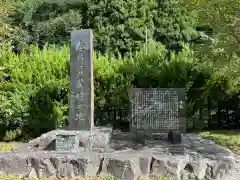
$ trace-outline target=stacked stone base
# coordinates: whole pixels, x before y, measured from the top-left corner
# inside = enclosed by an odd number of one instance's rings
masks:
[[[81,130],[81,131],[59,130],[54,130],[44,134],[38,138],[33,140],[28,143],[17,148],[15,151],[28,150],[38,150],[59,151],[67,151],[82,150],[89,151],[96,148],[101,148],[105,149],[109,147],[111,141],[112,133],[113,132],[112,127],[94,127],[93,131],[85,131]]]
[[[196,154],[177,156],[169,155],[160,155],[156,153],[144,152],[139,153],[130,151],[126,152],[121,152],[109,154],[79,152],[63,153],[41,151],[39,152],[4,153],[0,154],[0,167],[1,171],[12,174],[28,177],[65,177],[88,176],[113,176],[117,179],[128,180],[134,180],[141,176],[159,176],[172,177],[175,179],[180,179],[185,173],[185,167],[188,166],[192,167],[193,172],[186,171],[194,176],[195,179],[208,179],[212,178],[217,179],[223,179],[227,177],[227,173],[231,168],[233,161],[230,157],[218,161],[208,160],[203,158]],[[211,162],[211,166],[207,164]]]
[[[0,153],[0,171],[11,174],[29,177],[65,177],[88,176],[114,176],[115,179],[128,180],[135,180],[142,176],[168,176],[173,178],[173,180],[182,179],[187,176],[189,180],[191,180],[190,176],[195,180],[205,179],[226,180],[228,175],[229,170],[233,169],[233,164],[235,160],[233,154],[228,150],[217,146],[213,143],[203,139],[195,135],[186,135],[182,136],[182,145],[170,144],[166,141],[156,140],[146,140],[145,145],[137,148],[135,143],[130,141],[132,135],[134,140],[134,134],[120,133],[117,138],[113,135],[112,143],[107,147],[101,148],[95,143],[89,151],[81,148],[69,151],[58,151],[46,149],[51,141],[45,141],[52,138],[52,133],[48,133],[39,138],[28,143],[28,145],[22,146],[10,152]],[[129,140],[121,140],[120,136],[121,136]]]

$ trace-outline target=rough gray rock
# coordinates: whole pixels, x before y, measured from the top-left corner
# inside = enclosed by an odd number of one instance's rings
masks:
[[[36,139],[27,145],[17,148],[10,152],[0,153],[0,171],[6,172],[12,174],[31,177],[53,176],[60,177],[87,176],[100,176],[113,175],[115,179],[134,180],[141,176],[146,176],[150,175],[157,176],[170,176],[175,180],[183,179],[181,180],[190,179],[199,180],[205,178],[205,179],[226,180],[229,176],[235,162],[234,154],[227,149],[217,146],[211,141],[203,139],[195,134],[187,134],[182,136],[182,144],[170,144],[167,140],[146,139],[146,145],[140,147],[136,146],[134,134],[120,133],[112,137],[112,142],[108,148],[92,148],[90,152],[80,149],[69,151],[55,151],[43,150],[47,144],[40,146],[41,138]]]
[[[26,145],[24,145],[14,150],[24,150],[37,148],[39,150],[56,150],[63,144],[57,144],[60,142],[56,141],[59,139],[56,137],[67,137],[71,136],[74,137],[74,142],[65,142],[65,144],[70,143],[74,143],[70,145],[72,146],[71,150],[73,149],[77,150],[78,149],[90,150],[93,148],[108,148],[111,140],[112,132],[112,128],[110,127],[104,127],[106,128],[100,127],[102,128],[95,128],[92,132],[88,131],[78,131],[58,130],[54,130],[49,132],[42,135],[36,139],[31,141]]]
[[[240,160],[240,156],[238,155],[235,156],[236,159],[234,163],[234,168],[230,170],[232,171],[229,172],[229,174],[227,178],[227,180],[239,180],[240,178],[240,162],[239,164]]]

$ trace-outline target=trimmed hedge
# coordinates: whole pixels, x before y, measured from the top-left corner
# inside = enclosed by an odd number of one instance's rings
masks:
[[[216,104],[229,96],[227,92],[232,89],[229,85],[230,79],[223,74],[218,74],[211,65],[211,63],[204,63],[195,57],[194,53],[187,47],[177,55],[172,53],[169,60],[169,56],[167,56],[165,47],[163,45],[150,42],[147,51],[143,50],[138,53],[132,58],[113,59],[107,56],[94,54],[94,82],[95,104],[95,118],[96,124],[104,124],[111,123],[117,126],[121,126],[121,122],[126,119],[129,107],[127,89],[133,87],[177,87],[186,88],[187,92],[187,111],[190,116],[188,122],[189,128],[196,124],[194,117],[202,125],[198,128],[206,127],[206,122],[199,118],[199,112],[205,103],[205,97],[211,95],[210,105],[211,109],[216,109]],[[1,51],[0,58],[0,80],[0,109],[1,139],[8,133],[11,139],[18,137],[34,137],[58,127],[66,126],[68,118],[69,74],[69,61],[70,53],[69,46],[66,45],[61,48],[51,46],[47,46],[41,51],[35,46],[31,46],[19,55],[12,54],[11,49]]]

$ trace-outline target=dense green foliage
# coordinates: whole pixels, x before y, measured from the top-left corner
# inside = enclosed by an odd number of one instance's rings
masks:
[[[197,37],[197,34],[194,28],[194,24],[193,19],[187,14],[189,14],[183,4],[182,1],[170,0],[162,0],[160,1],[156,1],[157,3],[156,10],[154,14],[153,15],[153,19],[156,30],[155,28],[154,33],[154,40],[161,42],[168,48],[176,50],[176,51],[181,50],[181,46],[180,43],[183,42],[189,42],[193,39]]]
[[[11,49],[1,52],[0,61],[0,65],[6,77],[9,77],[7,81],[1,82],[0,90],[1,100],[0,107],[1,105],[0,112],[1,120],[4,120],[4,124],[8,123],[15,124],[22,126],[28,122],[30,130],[34,133],[38,134],[39,131],[46,131],[52,128],[49,123],[55,123],[56,118],[60,118],[63,122],[66,118],[64,113],[66,108],[62,105],[66,105],[69,101],[60,97],[61,86],[65,87],[69,83],[67,78],[68,76],[68,63],[69,49],[65,47],[60,51],[54,48],[44,49],[41,53],[37,47],[33,47],[30,54],[23,53],[19,56],[14,55],[11,51]],[[36,93],[38,97],[34,97]],[[32,119],[28,119],[30,115]],[[40,127],[39,124],[43,124]]]
[[[121,55],[128,53],[133,53],[138,50],[145,41],[146,37],[149,39],[154,39],[161,42],[171,48],[175,48],[180,47],[179,43],[190,41],[195,32],[190,18],[180,0],[166,0],[162,1],[156,0],[87,0],[80,1],[70,0],[53,1],[55,0],[24,0],[16,2],[15,9],[10,16],[10,22],[16,29],[11,38],[18,44],[32,43],[43,44],[46,42],[53,44],[63,44],[69,41],[70,31],[82,28],[90,28],[94,30],[95,50],[104,53],[117,55],[120,51]]]
[[[185,0],[186,5],[190,11],[192,11],[196,18],[197,24],[199,28],[204,30],[206,34],[210,36],[212,43],[206,44],[199,44],[195,45],[195,50],[199,52],[200,56],[204,55],[209,57],[210,61],[216,61],[220,67],[221,66],[226,63],[229,63],[234,55],[234,53],[240,54],[240,45],[239,47],[240,39],[240,33],[239,29],[240,25],[240,12],[239,14],[240,0],[233,0],[229,1],[221,0],[216,1],[214,0],[203,1],[199,0]],[[204,38],[209,38],[208,36]]]
[[[100,111],[113,108],[121,112],[121,109],[128,109],[128,98],[127,89],[133,87],[187,87],[188,112],[189,116],[188,124],[190,127],[194,119],[199,120],[199,111],[204,105],[206,95],[210,95],[211,112],[217,108],[217,102],[220,102],[233,93],[230,85],[232,80],[224,74],[218,73],[211,65],[211,63],[203,64],[199,59],[195,58],[194,52],[186,46],[183,51],[176,55],[172,53],[170,62],[166,55],[166,50],[164,46],[154,43],[150,43],[148,49],[148,53],[141,51],[132,59],[110,59],[106,56],[98,56],[94,61],[95,109],[96,123],[113,123],[117,119],[106,117],[106,111]],[[25,51],[19,55],[12,53],[10,49],[1,52],[0,63],[4,73],[9,75],[9,79],[0,83],[0,93],[1,97],[0,110],[2,124],[6,125],[10,124],[14,124],[21,129],[24,135],[37,136],[52,129],[66,125],[67,121],[68,111],[69,77],[69,49],[67,45],[60,49],[50,46],[41,51],[36,47],[32,47],[28,55]],[[201,128],[207,125],[200,119]]]
[[[2,46],[6,41],[6,40],[10,35],[12,31],[11,27],[9,23],[9,19],[8,16],[12,9],[13,9],[12,5],[11,0],[1,0],[0,3],[0,47],[2,47]]]

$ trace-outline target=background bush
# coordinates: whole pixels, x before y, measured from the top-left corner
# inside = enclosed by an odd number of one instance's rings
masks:
[[[106,53],[113,55],[125,55],[133,53],[140,49],[146,38],[156,40],[161,42],[171,49],[179,49],[180,42],[188,42],[196,35],[194,25],[194,21],[188,14],[185,7],[180,0],[165,0],[161,1],[155,0],[93,0],[84,0],[82,1],[68,0],[55,1],[51,0],[23,0],[15,2],[13,12],[9,17],[12,26],[16,29],[9,38],[13,41],[15,46],[20,46],[23,44],[37,44],[42,45],[48,43],[61,45],[69,42],[70,36],[70,31],[83,28],[93,28],[95,49],[97,52]]]
[[[45,132],[54,127],[53,123],[57,123],[60,128],[66,119],[66,108],[63,108],[68,104],[67,95],[69,80],[68,81],[69,64],[69,54],[70,52],[68,46],[58,49],[52,46],[46,47],[41,51],[35,46],[30,47],[19,55],[15,55],[10,49],[7,51],[2,51],[0,58],[0,65],[4,74],[6,74],[4,81],[0,82],[0,89],[1,101],[0,105],[1,123],[8,126],[9,123],[32,130],[30,131],[39,136],[39,132]]]
[[[218,127],[218,121],[214,122],[213,118],[219,108],[219,104],[223,102],[230,101],[236,92],[232,85],[232,79],[228,77],[226,73],[220,73],[214,69],[211,63],[203,63],[200,59],[196,58],[194,52],[187,46],[183,45],[184,49],[177,55],[171,52],[171,62],[167,55],[165,47],[159,43],[150,42],[147,51],[143,49],[132,58],[115,59],[107,56],[99,55],[95,54],[94,63],[95,120],[97,124],[106,124],[110,123],[121,127],[119,123],[127,120],[129,105],[127,89],[133,87],[139,87],[144,88],[151,87],[155,88],[159,87],[166,88],[186,88],[187,101],[188,123],[189,128],[201,128],[213,126]],[[67,125],[68,115],[69,75],[69,46],[66,46],[59,48],[52,46],[47,46],[41,51],[35,46],[31,46],[19,55],[15,55],[10,49],[7,51],[1,51],[0,61],[3,73],[7,75],[5,80],[0,83],[0,89],[1,101],[0,105],[1,123],[5,128],[4,132],[22,129],[21,135],[34,137],[58,127],[59,128]],[[6,134],[1,131],[2,137]],[[16,136],[20,136],[18,132]]]

